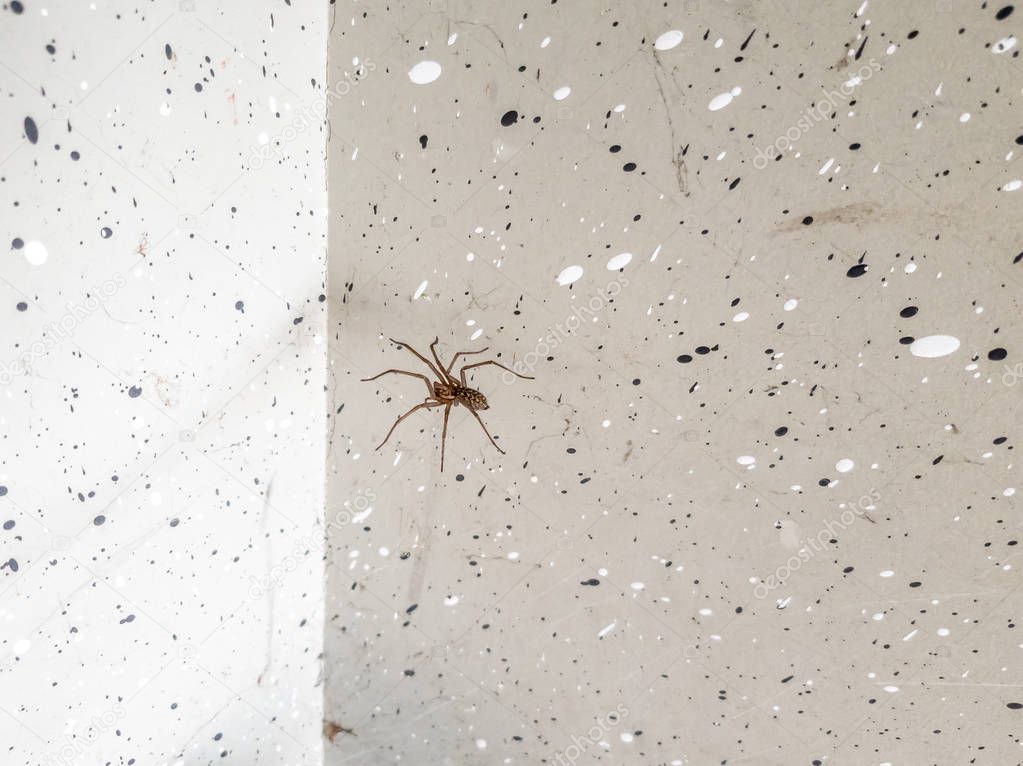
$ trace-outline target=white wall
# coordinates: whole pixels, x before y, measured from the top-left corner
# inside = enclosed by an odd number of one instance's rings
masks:
[[[4,763],[315,764],[321,762],[319,668],[322,633],[321,535],[324,355],[322,343],[325,241],[324,133],[312,111],[323,99],[326,17],[321,3],[24,0],[19,14],[10,2],[0,10],[0,318],[0,497],[0,559],[17,561],[0,569],[0,735]],[[37,126],[37,143],[26,139],[25,117]]]

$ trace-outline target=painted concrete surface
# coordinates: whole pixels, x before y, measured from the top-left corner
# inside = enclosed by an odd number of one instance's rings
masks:
[[[332,3],[330,43],[330,360],[325,667],[326,763],[547,764],[1003,764],[1023,762],[1018,471],[1013,455],[1021,429],[1020,248],[1020,10],[1006,3],[913,2],[470,2]],[[392,337],[425,352],[435,336],[443,356],[474,349],[536,380],[520,380],[493,366],[471,370],[468,382],[490,401],[481,418],[506,454],[497,452],[464,406],[451,411],[444,474],[440,473],[441,409],[416,412],[375,452],[394,420],[429,394],[421,379],[395,375],[359,382],[390,367],[432,374]]]
[[[323,103],[327,18],[323,6],[272,2],[7,0],[0,7],[0,467],[0,762],[10,766],[124,764],[318,764],[322,762],[320,664],[323,595],[321,555],[324,421],[325,130],[304,115]]]

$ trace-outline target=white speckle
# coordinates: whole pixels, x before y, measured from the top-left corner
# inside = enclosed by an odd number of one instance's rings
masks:
[[[903,642],[907,642],[911,640],[917,633],[919,629],[914,629],[904,636],[902,639]]]
[[[602,638],[613,630],[617,626],[617,621],[613,621],[613,622],[607,625],[598,632],[598,638]]]
[[[998,41],[992,48],[992,52],[997,55],[1004,53],[1014,48],[1017,43],[1017,38],[1011,35]]]
[[[634,590],[643,590],[645,587],[644,583],[640,582],[633,582],[630,587]]]
[[[624,252],[613,257],[608,261],[606,266],[609,271],[614,271],[623,268],[630,263],[633,257],[632,253]]]
[[[756,463],[756,458],[752,456],[745,455],[737,458],[736,462],[741,465],[746,466],[750,466]]]
[[[950,634],[950,630],[946,628],[939,628],[937,631],[937,635],[942,637],[946,637]]]
[[[914,273],[918,266],[914,263],[910,262],[904,268],[904,272],[908,274]]]
[[[1012,497],[1015,493],[1015,488],[1009,487],[1011,488],[1006,488],[1003,492],[1003,496],[1008,497]]]
[[[832,157],[827,160],[824,164],[818,171],[818,175],[822,175],[826,173],[830,169],[834,163],[834,158]]]
[[[838,461],[835,466],[836,470],[840,473],[846,473],[852,470],[855,465],[854,461],[848,458],[843,458]]]
[[[602,421],[602,427],[607,428],[611,425],[611,421],[606,419]]]
[[[22,656],[28,652],[31,647],[31,642],[27,639],[20,639],[14,643],[12,648],[13,652],[16,656]]]
[[[423,85],[431,83],[435,81],[440,77],[442,69],[440,64],[435,61],[425,60],[414,65],[408,72],[409,79],[414,83],[419,85]]]
[[[475,258],[475,254],[471,252],[470,252],[466,254],[466,259],[468,262],[472,262]]]
[[[969,121],[972,115],[968,112],[964,112],[964,113],[960,115],[959,120],[960,123],[965,123]]]
[[[741,93],[741,89],[737,87],[728,92],[715,96],[708,105],[708,109],[711,111],[717,111],[729,105],[735,97]]]
[[[872,615],[872,619],[875,621],[879,621],[883,620],[885,616],[884,613],[879,612]]]
[[[48,250],[41,242],[34,240],[30,240],[24,244],[24,256],[29,263],[33,265],[42,265],[48,260]]]
[[[551,41],[551,37],[547,36],[541,41],[540,46],[542,48],[547,48]]]
[[[868,0],[864,0],[864,1],[854,15],[859,18],[865,11],[868,5]]]
[[[1019,190],[1023,185],[1023,180],[1015,179],[1005,184],[1002,188],[1003,191],[1010,191],[1008,192]]]
[[[879,576],[883,578],[889,578],[895,575],[893,570],[885,570],[881,572],[880,571]]]
[[[510,560],[514,561],[519,559],[520,554],[518,552],[512,551],[507,554],[507,558]]]
[[[171,108],[170,103],[164,102],[160,105],[159,111],[162,116],[168,116],[171,112]]]
[[[479,738],[475,740],[476,747],[481,750],[485,750],[487,747],[487,739]]]
[[[452,45],[457,41],[458,37],[458,33],[452,33],[448,38],[447,43],[448,47]]]
[[[422,296],[426,289],[428,285],[428,280],[423,280],[416,290],[413,295],[413,300],[418,300]]]
[[[160,506],[162,503],[162,495],[158,492],[153,492],[150,497],[150,501],[153,506]]]
[[[683,41],[684,35],[682,31],[678,30],[671,30],[661,34],[655,41],[654,46],[657,51],[664,51],[672,49],[676,47]]]
[[[936,358],[946,356],[956,351],[960,345],[960,341],[953,336],[943,335],[933,335],[918,339],[910,345],[910,351],[913,356],[924,358]]]
[[[624,732],[620,734],[620,740],[624,743],[629,743],[633,741],[634,737],[632,733],[628,732]]]
[[[749,318],[749,312],[740,312],[733,316],[732,321],[737,323],[742,322]]]
[[[899,691],[899,687],[892,685],[883,686],[883,690],[888,693],[894,693]]]
[[[616,113],[620,113],[624,112],[626,108],[626,104],[619,104],[614,107],[613,111]]]
[[[557,278],[558,285],[566,286],[571,284],[578,280],[583,275],[584,271],[582,267],[577,265],[573,265],[563,269]]]
[[[798,305],[798,299],[788,299],[783,306],[784,311],[791,311],[795,309]]]
[[[453,606],[459,603],[461,597],[454,595],[444,598],[444,604],[448,606]]]
[[[711,616],[713,613],[711,609],[707,608],[701,608],[698,613],[702,616]]]
[[[386,557],[389,555],[390,551],[387,547],[380,547],[378,550],[378,555],[383,556],[381,557]]]
[[[571,93],[571,87],[567,86],[562,86],[555,90],[553,96],[555,100],[560,101],[566,99]]]

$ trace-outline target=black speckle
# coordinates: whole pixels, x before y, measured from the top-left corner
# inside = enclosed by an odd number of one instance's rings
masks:
[[[510,110],[503,114],[500,121],[502,126],[509,127],[515,124],[518,120],[519,116],[517,110]]]
[[[581,585],[588,586],[599,586],[600,583],[598,579],[594,578],[589,578],[591,579],[585,580],[580,582]]]
[[[137,398],[141,395],[142,391],[141,387],[137,386],[130,386],[128,393],[129,397],[133,398]]]
[[[202,92],[203,88],[202,84],[198,82],[196,82],[194,86],[194,89],[197,93]]]
[[[105,523],[106,519],[104,515],[101,514],[96,516],[93,520],[93,524],[96,526],[100,526]]]
[[[614,144],[608,149],[612,153],[617,153],[621,151],[622,147],[618,144]],[[1022,138],[1023,140],[1023,136],[1022,134],[1018,140],[1017,138],[1017,143],[1023,143]]]
[[[13,520],[9,520],[3,523],[3,529],[8,531],[13,528],[17,523]]]
[[[900,312],[900,316],[904,318],[909,318],[915,316],[918,312],[918,308],[914,306],[909,306],[904,308]]]
[[[26,302],[18,302],[16,305],[17,310],[23,312],[27,310],[28,306]]]
[[[105,239],[109,239],[113,234],[113,230],[108,227],[103,227],[100,232],[101,237]]]
[[[1000,21],[1006,19],[1012,14],[1014,10],[1014,6],[1008,5],[1003,7],[996,12],[995,18]]]
[[[240,301],[236,301],[234,305],[235,309],[242,313],[244,313],[245,308],[244,301],[238,300]]]
[[[11,9],[15,14],[19,14],[23,13],[24,9],[23,3],[18,0],[12,0],[10,5]]]
[[[677,362],[685,364],[691,362],[693,358],[691,355],[683,354],[677,357]]]
[[[623,165],[623,171],[628,172],[632,172],[637,168],[636,163],[632,162],[628,162]]]
[[[856,264],[847,271],[847,277],[853,278],[857,278],[863,276],[868,270],[868,266],[865,264]]]
[[[419,142],[422,149],[426,149],[428,144],[428,137],[425,133],[419,137]]]
[[[777,428],[774,432],[775,436],[782,437],[788,433],[788,428],[784,426]]]
[[[173,56],[173,51],[171,45],[167,42],[164,49],[165,55],[168,60],[171,60]]]
[[[30,117],[24,117],[24,131],[26,137],[31,144],[36,144],[38,140],[38,129],[34,120]]]
[[[813,220],[814,220],[812,216],[805,216],[802,220],[803,225],[808,225],[812,224]]]
[[[1000,361],[1006,358],[1008,352],[1003,348],[999,347],[993,349],[988,352],[988,358],[993,361]]]
[[[1012,710],[1016,710],[1023,709],[1023,703],[1015,702],[1010,702],[1012,703],[1007,703],[1006,707]]]
[[[23,248],[24,244],[23,240],[17,237],[12,240],[12,245],[11,245],[14,250],[19,250]]]

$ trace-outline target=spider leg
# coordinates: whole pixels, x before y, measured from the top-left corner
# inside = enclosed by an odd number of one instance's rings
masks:
[[[434,360],[436,361],[437,366],[442,372],[441,379],[450,383],[454,383],[456,382],[452,376],[446,371],[442,363],[436,350],[436,347],[439,341],[439,337],[435,337],[435,340],[430,344],[429,348]]]
[[[387,442],[396,428],[401,422],[419,409],[427,408],[427,409],[445,405],[440,401],[428,399],[422,403],[418,404],[402,415],[398,417],[385,438],[374,450],[379,450]]]
[[[440,470],[443,473],[445,453],[445,443],[449,416],[453,403],[448,403],[444,411],[442,438],[442,446]]]
[[[501,454],[505,454],[504,450],[499,447],[496,443],[479,416],[471,407],[466,407],[475,418],[492,444]]]
[[[458,351],[453,357],[450,363],[445,370],[446,373],[450,374],[459,356],[479,354],[487,351],[490,347],[486,347],[478,351]]]
[[[430,380],[423,374],[397,369],[389,369],[374,376],[366,379],[361,379],[361,382],[369,382],[390,373],[401,374],[422,379],[427,386],[429,396],[432,396],[434,392]]]
[[[445,381],[446,379],[432,363],[410,345],[404,342],[389,338],[391,342],[396,344],[405,348],[419,359],[430,368],[439,381]]]
[[[536,378],[531,376],[527,376],[520,374],[509,368],[493,360],[489,360],[487,361],[481,362],[463,366],[460,371],[460,377],[463,386],[466,386],[465,375],[467,370],[480,367],[487,365],[494,365],[515,375],[520,378],[532,380]]]

